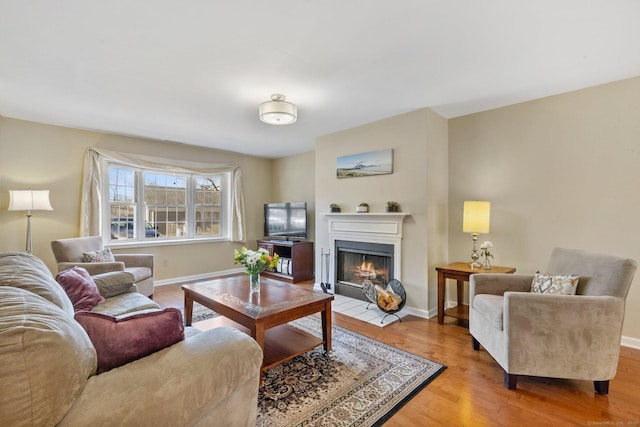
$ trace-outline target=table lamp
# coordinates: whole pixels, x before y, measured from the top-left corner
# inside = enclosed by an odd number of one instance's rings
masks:
[[[49,190],[10,190],[10,201],[8,211],[27,211],[27,226],[26,251],[30,254],[32,250],[31,225],[31,211],[40,210],[53,210],[49,200]]]
[[[471,256],[472,261],[470,264],[471,268],[480,268],[482,265],[478,262],[479,256],[477,252],[477,242],[479,234],[485,234],[489,232],[490,228],[490,202],[486,201],[464,201],[463,220],[463,232],[471,234],[473,242],[473,250]]]

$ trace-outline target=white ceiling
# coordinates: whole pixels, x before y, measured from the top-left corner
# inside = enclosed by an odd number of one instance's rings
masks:
[[[316,137],[428,106],[448,118],[640,75],[640,1],[602,0],[269,0],[220,1],[208,0],[121,0],[99,1],[75,0],[0,0],[0,115],[39,122],[199,145],[267,157],[279,157],[313,150]],[[287,126],[271,126],[258,121],[258,104],[268,100],[273,93],[282,93],[300,109],[297,123]]]

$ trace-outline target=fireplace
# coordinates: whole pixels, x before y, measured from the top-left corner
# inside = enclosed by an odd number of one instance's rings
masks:
[[[328,261],[329,269],[327,280],[332,281],[335,293],[363,300],[368,301],[362,292],[362,283],[365,279],[382,286],[386,286],[389,281],[393,279],[401,280],[401,261],[403,226],[403,219],[410,214],[405,212],[392,213],[329,213],[323,214],[328,221],[329,247],[331,254]],[[317,274],[316,277],[325,277]]]
[[[369,280],[373,284],[384,288],[390,280],[394,278],[394,246],[390,244],[335,240],[335,293],[367,301],[362,292],[362,281]]]

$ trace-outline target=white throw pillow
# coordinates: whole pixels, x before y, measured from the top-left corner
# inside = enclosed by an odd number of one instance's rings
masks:
[[[575,295],[578,284],[578,276],[574,275],[552,275],[536,273],[532,282],[531,289],[531,293],[547,294],[570,295]]]

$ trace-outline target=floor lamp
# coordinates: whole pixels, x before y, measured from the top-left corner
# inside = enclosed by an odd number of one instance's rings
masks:
[[[32,251],[31,223],[31,211],[42,210],[53,210],[49,200],[49,190],[10,190],[10,201],[8,211],[27,211],[27,226],[26,251],[30,254]]]
[[[486,201],[464,201],[463,220],[463,232],[471,234],[473,241],[473,250],[471,256],[472,261],[470,264],[471,268],[479,268],[483,266],[478,262],[479,258],[479,254],[477,252],[477,242],[479,234],[485,234],[489,233],[490,225],[490,202]]]

